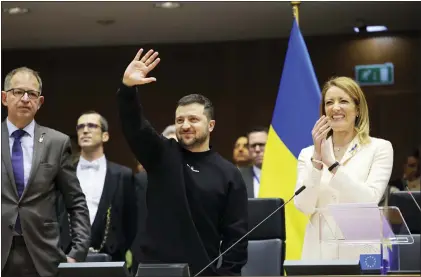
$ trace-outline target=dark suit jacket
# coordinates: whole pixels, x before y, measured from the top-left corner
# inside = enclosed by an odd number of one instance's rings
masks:
[[[240,167],[239,169],[240,171],[247,188],[248,199],[249,198],[254,198],[254,190],[253,171],[253,167],[249,166],[251,167]]]
[[[137,231],[137,224],[136,189],[132,170],[124,166],[108,161],[107,162],[107,170],[102,195],[99,203],[98,210],[92,225],[91,234],[91,247],[102,253],[106,253],[111,256],[113,261],[125,261],[125,252],[130,249]],[[62,226],[62,246],[65,251],[69,248],[69,233],[68,224],[64,223]],[[107,229],[107,217],[109,217],[109,225]],[[105,230],[108,229],[107,235],[105,240]],[[62,218],[65,223],[65,216],[64,214]],[[110,216],[107,215],[110,210]],[[102,246],[103,241],[105,242]]]
[[[140,243],[141,237],[145,235],[145,228],[147,212],[146,198],[147,182],[147,172],[143,171],[136,174],[135,177],[136,188],[137,204],[138,217],[137,220],[137,233],[133,242],[132,247],[132,252],[135,263],[133,264],[136,265],[140,262],[141,256],[140,247]]]
[[[71,146],[69,137],[57,131],[36,124],[34,132],[34,150],[30,177],[21,198],[18,197],[10,156],[9,137],[7,125],[5,120],[2,124],[2,189],[1,196],[2,212],[1,239],[2,271],[9,255],[12,242],[14,226],[19,212],[23,235],[27,248],[39,275],[44,276],[53,276],[57,274],[58,263],[66,261],[66,256],[59,246],[59,225],[57,221],[56,206],[56,198],[58,194],[63,196],[63,204],[70,216],[72,229],[75,230],[68,255],[78,261],[85,261],[90,242],[90,229],[89,214],[86,201],[75,173],[75,169],[71,162]]]

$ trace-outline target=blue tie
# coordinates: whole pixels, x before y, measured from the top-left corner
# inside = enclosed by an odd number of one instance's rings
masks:
[[[12,148],[12,156],[11,158],[14,176],[17,190],[19,199],[22,195],[25,187],[24,180],[24,169],[23,152],[21,144],[21,137],[27,133],[23,130],[19,129],[12,133],[12,137],[14,138],[14,142]],[[20,220],[18,215],[15,226],[15,230],[21,235],[21,229]]]

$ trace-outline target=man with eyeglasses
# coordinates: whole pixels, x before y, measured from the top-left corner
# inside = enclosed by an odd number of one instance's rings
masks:
[[[76,127],[78,141],[81,151],[79,160],[77,162],[77,176],[81,185],[82,189],[86,196],[90,217],[90,222],[92,226],[91,233],[91,246],[90,251],[93,253],[105,253],[111,256],[113,261],[124,261],[126,257],[126,252],[130,249],[137,230],[137,221],[136,186],[131,168],[114,163],[106,159],[104,152],[104,144],[110,139],[108,124],[107,120],[101,115],[94,111],[89,111],[84,113],[79,117]]]
[[[260,184],[260,179],[264,153],[265,147],[268,137],[268,127],[256,127],[250,130],[247,135],[248,141],[248,148],[252,164],[253,165],[246,167],[240,167],[239,169],[242,175],[247,187],[248,198],[257,198],[259,194]]]
[[[71,162],[71,144],[68,136],[55,130],[37,124],[34,119],[35,114],[44,102],[44,96],[41,96],[42,82],[38,73],[23,66],[12,71],[6,76],[2,93],[2,104],[7,107],[8,117],[2,124],[2,188],[1,195],[2,211],[1,238],[2,276],[56,276],[58,271],[58,263],[84,261],[88,252],[90,233],[89,214],[86,201],[75,173],[75,169]],[[70,215],[72,228],[74,232],[71,248],[67,255],[59,247],[60,235],[57,210],[57,197],[63,197],[64,206]]]

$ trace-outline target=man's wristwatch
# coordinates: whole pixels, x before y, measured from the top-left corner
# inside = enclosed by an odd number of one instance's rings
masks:
[[[339,161],[338,163],[337,161],[331,165],[328,169],[330,172],[339,165]]]

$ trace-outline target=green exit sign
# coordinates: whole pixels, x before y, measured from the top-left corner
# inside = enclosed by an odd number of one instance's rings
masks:
[[[362,65],[355,66],[355,75],[356,80],[361,86],[368,85],[390,85],[394,84],[394,67],[392,63],[386,63],[384,64]]]

